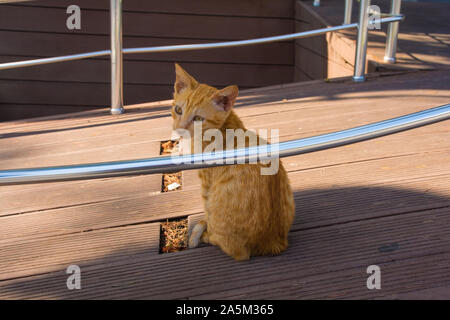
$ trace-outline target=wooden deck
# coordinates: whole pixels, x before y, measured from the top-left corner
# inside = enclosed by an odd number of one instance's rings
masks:
[[[109,298],[166,299],[191,299],[272,298],[276,299],[343,298],[450,298],[450,127],[448,121],[369,141],[324,151],[282,159],[289,173],[296,200],[296,218],[290,234],[290,246],[283,255],[272,257],[256,257],[246,262],[235,262],[213,245],[169,254],[158,254],[160,221],[173,217],[198,217],[202,210],[198,179],[194,170],[183,172],[183,189],[161,194],[161,175],[152,175],[69,182],[0,187],[0,299],[105,299]],[[450,74],[446,71],[420,71],[370,76],[367,82],[355,85],[348,78],[327,82],[318,81],[243,91],[235,108],[248,128],[279,128],[282,140],[295,139],[343,129],[394,117],[448,103],[450,96]],[[127,113],[114,117],[98,110],[70,115],[0,124],[0,169],[69,164],[158,156],[160,141],[170,138],[171,120],[168,114],[168,101],[143,105],[129,106]],[[73,263],[81,267],[81,290],[68,290],[66,268]],[[380,266],[382,289],[368,291],[366,267],[374,264]]]

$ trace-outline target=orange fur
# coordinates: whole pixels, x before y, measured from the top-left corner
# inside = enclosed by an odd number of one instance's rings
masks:
[[[268,255],[279,254],[287,248],[288,242],[287,236],[294,217],[294,200],[286,172],[280,160],[278,173],[271,175],[261,175],[260,168],[265,164],[240,164],[202,169],[198,172],[202,182],[201,190],[204,203],[206,221],[201,221],[191,236],[190,246],[196,246],[199,240],[219,246],[225,253],[237,260],[245,260],[255,255]],[[176,81],[174,87],[174,99],[172,111],[174,130],[181,128],[189,130],[193,137],[193,117],[197,115],[203,117],[202,131],[215,128],[222,132],[225,140],[225,129],[241,129],[246,130],[243,123],[232,109],[233,105],[238,93],[238,86],[230,86],[220,90],[204,84],[200,84],[176,63]],[[177,105],[182,111],[181,115],[174,112]],[[203,148],[210,143],[205,141]],[[248,138],[246,146],[251,145]],[[224,149],[227,144],[223,141]]]

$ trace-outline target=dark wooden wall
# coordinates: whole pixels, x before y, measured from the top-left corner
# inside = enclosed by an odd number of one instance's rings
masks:
[[[291,33],[295,31],[293,0],[169,0],[162,1],[149,0],[125,0],[123,5],[124,47],[152,46],[236,40]],[[170,98],[174,79],[173,62],[178,62],[200,81],[219,87],[236,83],[241,89],[292,82],[294,78],[294,42],[290,41],[256,46],[173,53],[141,54],[124,55],[124,104],[133,104]],[[110,48],[109,27],[109,0],[53,0],[24,2],[0,5],[0,62],[5,62],[86,52]],[[98,58],[0,71],[0,119],[4,120],[77,111],[110,105],[110,76],[109,57]],[[66,25],[66,8],[73,3],[81,7],[81,30],[67,30]]]
[[[355,41],[350,40],[348,37],[338,32],[318,36],[299,39],[295,40],[295,58],[294,81],[304,81],[349,76],[353,75],[353,69],[355,49]],[[305,2],[296,1],[295,12],[295,32],[300,32],[309,30],[318,29],[340,24],[343,18],[343,2],[331,7],[330,2],[324,1],[325,3],[319,8],[312,6],[312,2],[304,1]],[[331,12],[336,21],[328,22],[322,16],[329,18]],[[357,21],[356,15],[352,21]],[[337,11],[336,7],[342,9]],[[353,12],[358,11],[356,7]]]

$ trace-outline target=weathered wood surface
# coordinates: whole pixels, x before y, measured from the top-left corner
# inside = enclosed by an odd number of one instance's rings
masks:
[[[295,299],[318,298],[443,298],[450,285],[450,229],[450,128],[448,121],[357,144],[283,159],[293,187],[296,204],[296,217],[290,236],[290,248],[277,257],[256,257],[247,262],[234,262],[213,245],[171,254],[158,254],[159,222],[167,218],[192,216],[192,221],[201,217],[203,211],[196,171],[183,171],[183,187],[180,191],[161,193],[161,175],[152,175],[69,182],[0,187],[0,298],[282,298]],[[450,96],[449,73],[436,71],[424,71],[371,78],[366,83],[353,84],[349,79],[331,82],[315,82],[243,91],[235,108],[248,128],[279,128],[282,141],[334,131],[402,115],[447,103]],[[5,123],[0,126],[0,169],[151,157],[159,153],[159,141],[170,138],[171,119],[168,115],[169,101],[147,105],[130,106],[127,113],[114,117],[99,111]],[[82,270],[82,291],[67,291],[65,269],[71,264],[80,265]],[[382,271],[382,290],[366,289],[366,267],[372,264],[378,264]]]

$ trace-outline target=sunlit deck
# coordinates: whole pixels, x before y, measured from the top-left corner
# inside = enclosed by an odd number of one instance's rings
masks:
[[[149,298],[153,299],[250,298],[298,299],[319,298],[450,298],[450,127],[448,121],[352,145],[283,159],[295,194],[296,216],[290,235],[290,247],[282,255],[273,257],[256,257],[246,262],[235,262],[215,247],[209,246],[173,253],[159,254],[160,221],[175,217],[197,216],[203,212],[196,171],[184,171],[182,190],[161,194],[162,175],[153,175],[0,187],[0,299],[27,298],[73,299],[86,298]],[[436,70],[371,75],[366,83],[355,84],[349,79],[317,81],[243,91],[235,109],[248,128],[280,129],[280,141],[326,133],[390,118],[448,103],[450,95],[450,73]],[[128,113],[113,117],[105,110],[5,123],[0,126],[0,169],[59,165],[150,157],[159,155],[160,141],[170,139],[171,121],[168,111],[170,100],[157,103],[127,107]],[[66,268],[73,263],[81,267],[82,290],[68,290]],[[380,265],[382,289],[368,291],[366,267]]]

